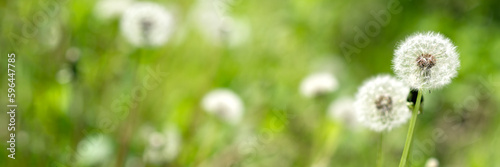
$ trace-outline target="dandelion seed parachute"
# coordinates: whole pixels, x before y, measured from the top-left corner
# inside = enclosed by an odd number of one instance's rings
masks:
[[[72,70],[69,67],[65,66],[57,72],[56,76],[56,80],[61,84],[66,84],[72,81],[74,77],[74,74]]]
[[[337,99],[331,103],[328,109],[328,116],[333,120],[335,120],[341,122],[350,128],[356,128],[359,123],[357,122],[356,115],[354,108],[354,99],[353,99],[349,97],[342,97],[338,99]]]
[[[158,164],[171,161],[177,156],[180,150],[181,146],[181,138],[179,133],[176,128],[169,128],[162,132],[153,132],[148,134],[148,144],[144,152],[143,157],[144,161],[156,164]]]
[[[400,81],[395,78],[388,75],[381,75],[370,79],[363,84],[359,89],[354,104],[358,121],[367,127],[375,131],[389,131],[407,122],[411,115],[411,113],[407,106],[406,100],[410,88],[406,86]]]
[[[449,39],[438,33],[430,32],[425,33],[417,33],[407,38],[402,42],[399,45],[395,51],[393,61],[393,68],[397,76],[410,87],[417,89],[431,89],[440,88],[450,83],[452,78],[453,78],[457,75],[457,71],[460,65],[459,57],[456,48]]]
[[[439,161],[435,158],[429,158],[426,163],[425,166],[426,167],[439,167]]]
[[[243,44],[247,41],[250,36],[251,32],[251,28],[245,20],[233,17],[229,15],[229,11],[232,1],[220,0],[198,0],[197,4],[193,10],[191,14],[194,23],[202,34],[204,38],[210,42],[215,45],[220,45],[226,43],[232,47],[239,46]]]
[[[113,153],[112,141],[111,138],[105,135],[90,135],[92,136],[88,136],[79,142],[77,152],[79,156],[77,158],[77,163],[82,166],[99,166],[98,164],[102,163],[110,158],[110,157]]]
[[[136,2],[126,9],[121,19],[120,26],[121,32],[124,37],[132,44],[138,47],[149,46],[157,47],[166,43],[170,38],[174,30],[174,18],[173,14],[168,11],[162,6],[155,3],[147,2]]]
[[[116,18],[122,15],[125,10],[133,3],[133,0],[99,0],[94,8],[94,13],[96,17],[103,20],[107,20],[111,19]]]
[[[338,89],[338,83],[337,79],[333,76],[333,74],[326,72],[317,72],[319,73],[314,73],[304,78],[300,85],[300,91],[303,96],[310,98],[318,96],[324,94],[330,93]]]
[[[216,89],[206,94],[202,101],[202,106],[205,111],[211,114],[213,114],[228,122],[232,124],[236,124],[240,121],[244,111],[243,107],[243,103],[239,96],[232,91],[228,89]]]

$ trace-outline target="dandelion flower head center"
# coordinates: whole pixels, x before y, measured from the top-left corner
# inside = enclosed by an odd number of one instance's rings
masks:
[[[155,148],[159,148],[166,143],[163,142],[165,142],[163,136],[161,134],[157,133],[153,133],[150,137],[149,142],[151,146]]]
[[[380,75],[369,79],[363,83],[363,84],[359,89],[356,95],[356,100],[353,106],[355,109],[357,115],[358,121],[373,130],[378,132],[385,131],[389,131],[394,128],[398,127],[406,122],[411,117],[411,113],[405,102],[410,90],[403,82],[389,75]]]
[[[142,18],[140,22],[143,38],[147,41],[152,28],[154,23],[150,19],[146,18]]]
[[[379,110],[382,114],[387,115],[388,115],[390,111],[392,111],[393,106],[392,105],[392,98],[390,96],[386,96],[382,95],[383,96],[379,96],[376,100],[375,103],[377,110]]]
[[[229,111],[227,110],[230,110],[229,105],[228,107],[225,103],[221,102],[218,102],[216,106],[216,114],[220,115],[221,116],[225,116],[229,114]]]
[[[421,54],[421,55],[417,57],[416,61],[418,66],[422,69],[424,70],[432,68],[436,63],[436,59],[433,55],[429,54],[425,53],[427,54]]]
[[[450,39],[438,33],[432,32],[415,33],[408,37],[400,43],[394,53],[393,66],[394,71],[398,77],[400,79],[411,88],[416,89],[424,89],[428,90],[441,88],[448,84],[457,76],[460,65],[459,54],[458,54],[455,46]]]

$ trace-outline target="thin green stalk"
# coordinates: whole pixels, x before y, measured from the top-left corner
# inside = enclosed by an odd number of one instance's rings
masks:
[[[421,89],[420,91],[419,89],[416,103],[412,113],[412,118],[411,116],[410,124],[404,149],[399,166],[400,167],[405,167],[409,153],[410,148],[412,143],[413,133],[415,126],[421,101],[422,93]]]
[[[382,132],[380,132],[379,147],[378,163],[379,164],[376,166],[381,167],[383,166],[383,152],[384,154],[383,149],[383,137],[384,133]]]

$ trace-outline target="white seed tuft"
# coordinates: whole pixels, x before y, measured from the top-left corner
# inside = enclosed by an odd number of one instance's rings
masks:
[[[121,19],[120,26],[122,35],[132,44],[139,47],[147,46],[151,46],[156,47],[162,45],[168,41],[172,34],[174,30],[174,18],[173,14],[168,11],[162,6],[155,3],[147,2],[136,2],[126,9]]]
[[[244,111],[242,102],[240,98],[233,91],[226,89],[216,89],[206,94],[202,101],[202,106],[205,111],[211,114],[213,114],[228,122],[232,124],[236,124],[240,121]]]
[[[94,13],[96,17],[102,20],[107,20],[111,19],[116,18],[122,15],[127,8],[133,3],[133,0],[99,0],[94,8]]]
[[[112,156],[113,152],[112,140],[108,136],[100,134],[95,134],[97,135],[92,135],[88,136],[79,142],[77,148],[77,163],[81,166],[98,166],[108,160]]]
[[[176,128],[169,128],[162,132],[152,132],[148,134],[148,144],[144,152],[143,157],[144,161],[155,164],[159,164],[172,161],[177,156],[180,151],[181,145],[181,138],[179,133]]]
[[[330,93],[338,89],[338,82],[336,78],[335,78],[333,74],[325,72],[317,72],[319,73],[314,73],[304,78],[300,85],[300,91],[303,96],[310,98],[315,97],[329,93]]]
[[[328,116],[333,120],[338,121],[344,124],[348,127],[350,128],[354,128],[358,127],[359,123],[357,122],[356,115],[354,108],[354,101],[355,100],[350,97],[341,97],[331,103],[328,109]]]
[[[439,161],[435,158],[431,157],[433,158],[429,158],[426,163],[425,166],[426,167],[439,167]]]
[[[73,80],[74,76],[74,72],[72,70],[69,66],[70,65],[65,65],[65,67],[64,67],[57,72],[56,77],[57,82],[61,84],[65,84],[69,83]]]
[[[194,23],[202,34],[204,38],[213,44],[218,45],[227,44],[232,47],[239,46],[243,44],[247,41],[250,36],[251,32],[251,28],[245,20],[234,17],[229,14],[229,10],[232,3],[232,1],[222,0],[199,0],[192,13],[191,14]]]
[[[406,86],[400,81],[395,78],[388,75],[381,75],[376,77],[372,78],[367,81],[359,88],[354,105],[359,123],[360,122],[369,128],[376,131],[389,131],[407,122],[411,115],[411,113],[407,106],[407,102],[406,101],[410,88]]]
[[[425,33],[417,33],[408,37],[402,42],[399,45],[395,51],[395,55],[393,59],[393,68],[397,76],[410,87],[416,89],[431,89],[440,88],[450,83],[452,78],[453,78],[457,75],[457,71],[460,65],[459,57],[456,48],[449,39],[438,33],[430,32]]]

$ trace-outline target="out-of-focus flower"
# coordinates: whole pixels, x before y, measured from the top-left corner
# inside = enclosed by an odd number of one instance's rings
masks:
[[[398,47],[395,51],[395,55],[393,61],[393,69],[398,77],[409,86],[415,89],[430,89],[443,87],[451,82],[451,79],[457,75],[457,71],[460,65],[459,57],[456,48],[449,39],[438,33],[430,32],[425,33],[417,33],[405,39]]]
[[[431,157],[433,158],[429,158],[426,163],[425,166],[426,167],[439,167],[439,161],[435,158]]]
[[[238,19],[230,16],[228,13],[230,1],[216,0],[199,0],[192,14],[194,20],[196,25],[201,32],[204,37],[212,43],[218,45],[225,43],[231,46],[237,46],[242,44],[247,41],[251,33],[251,29],[247,22],[241,19]]]
[[[50,22],[48,26],[46,26],[40,27],[40,31],[44,32],[43,33],[39,33],[40,37],[39,39],[38,39],[41,45],[44,46],[45,49],[50,50],[56,49],[59,45],[63,39],[63,35],[61,25],[60,23],[56,21],[57,22]]]
[[[356,125],[359,125],[356,115],[354,107],[354,99],[353,99],[349,97],[342,97],[332,102],[328,108],[328,116],[333,120],[338,121],[344,124],[348,127],[352,128],[359,127]]]
[[[110,160],[109,159],[113,152],[113,148],[111,139],[107,136],[101,134],[97,135],[88,136],[81,141],[79,142],[77,150],[77,163],[83,166],[95,166],[108,160]]]
[[[335,78],[333,74],[325,72],[321,72],[317,73],[314,73],[308,76],[304,79],[303,80],[300,85],[300,91],[302,95],[309,98],[314,97],[325,94],[330,93],[338,89],[338,82],[336,78]]]
[[[72,70],[69,66],[65,66],[58,71],[56,75],[56,80],[61,84],[66,84],[72,81],[74,76],[74,74]]]
[[[100,19],[106,20],[120,17],[128,7],[130,7],[133,2],[133,0],[99,0],[95,6],[94,9],[94,14]]]
[[[215,115],[228,122],[232,124],[236,124],[240,121],[244,111],[243,107],[243,103],[237,94],[232,91],[228,89],[216,89],[206,94],[202,101],[202,108],[207,112]]]
[[[168,128],[168,129],[161,133],[157,132],[153,132],[148,135],[148,144],[144,152],[143,157],[144,161],[149,163],[158,164],[169,162],[176,158],[181,148],[181,138],[179,133],[176,129],[172,128]]]
[[[72,48],[69,48],[66,52],[65,56],[68,61],[73,63],[77,62],[80,58],[81,52],[79,48],[75,47],[70,47]]]
[[[400,81],[388,75],[382,75],[372,78],[367,81],[359,88],[354,105],[357,115],[358,121],[373,130],[378,131],[390,130],[406,123],[411,116],[411,113],[407,105],[406,99],[410,90],[410,88],[406,86]]]
[[[173,14],[168,11],[162,6],[158,4],[149,2],[136,2],[126,9],[121,19],[120,26],[121,32],[124,37],[132,44],[139,47],[148,46],[159,46],[165,44],[169,40],[171,36],[174,31],[175,23]]]

